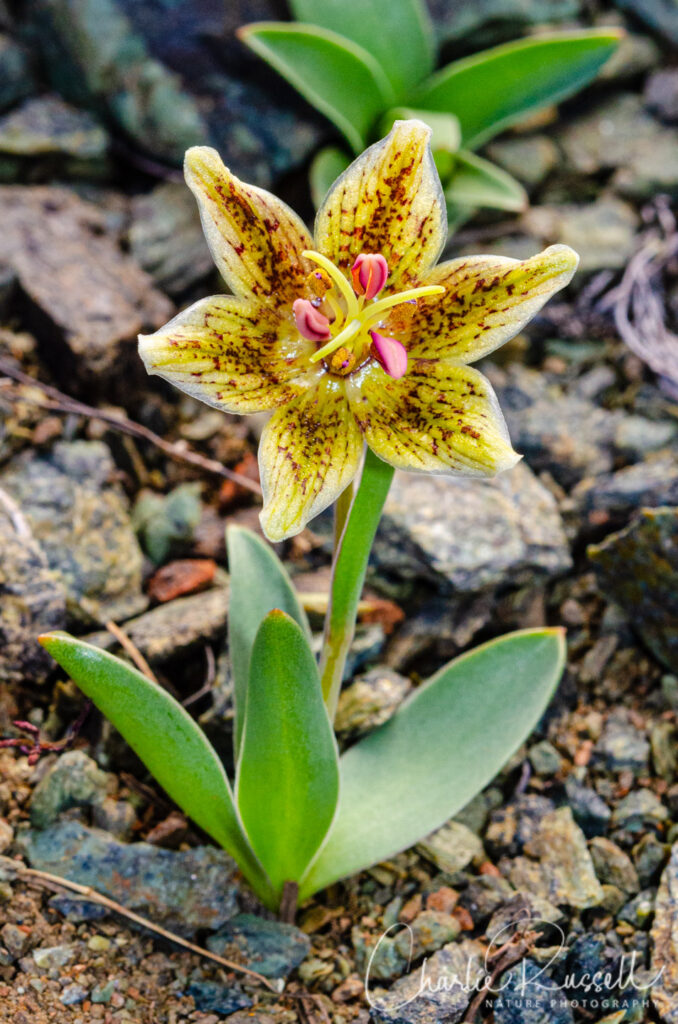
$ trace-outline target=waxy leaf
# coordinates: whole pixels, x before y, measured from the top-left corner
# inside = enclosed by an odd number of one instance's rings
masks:
[[[271,611],[258,631],[252,652],[245,721],[236,781],[236,798],[242,822],[252,847],[267,871],[276,892],[280,894],[286,881],[300,882],[328,832],[336,810],[339,788],[338,758],[335,739],[323,702],[315,659],[301,627],[282,611]]]
[[[526,207],[528,200],[527,194],[521,184],[505,171],[490,162],[467,151],[463,151],[455,154],[453,171],[445,187],[446,199],[450,205],[473,209],[479,207],[489,207],[518,213]]]
[[[238,35],[248,46],[281,74],[314,106],[337,125],[357,154],[365,147],[370,129],[383,109],[393,103],[394,97],[390,84],[379,64],[368,51],[338,34],[312,25],[264,22],[249,25],[239,30]]]
[[[402,98],[433,70],[435,54],[433,29],[423,0],[348,0],[290,0],[291,11],[297,20],[314,24],[342,35],[366,50],[378,61],[391,82],[396,98]]]
[[[414,844],[457,812],[493,778],[537,724],[559,680],[564,664],[565,645],[562,630],[547,629],[516,632],[486,644],[450,662],[409,698],[390,720],[347,751],[340,760],[341,795],[337,818],[326,843],[302,887],[301,899],[339,879],[377,863]]]
[[[617,47],[621,33],[613,28],[563,32],[502,45],[454,62],[435,74],[415,92],[411,105],[433,110],[455,113],[460,121],[464,147],[474,148],[536,109],[557,102],[578,91],[591,80]]]
[[[312,199],[316,209],[321,206],[330,188],[337,179],[347,168],[351,162],[351,157],[341,148],[334,146],[328,146],[321,149],[314,158],[311,164],[309,176]]]
[[[237,758],[244,719],[252,649],[261,623],[271,610],[280,609],[292,617],[299,625],[305,636],[310,639],[311,634],[307,619],[284,567],[270,546],[254,533],[242,527],[229,526],[226,533],[230,586],[228,627],[229,654],[234,683],[235,724],[234,733],[235,754]]]
[[[270,907],[274,904],[271,887],[242,833],[236,814],[229,782],[220,759],[202,731],[182,706],[169,693],[125,662],[107,652],[64,633],[52,633],[40,637],[41,644],[69,674],[83,692],[113,724],[174,802],[198,825],[234,857],[260,898]]]

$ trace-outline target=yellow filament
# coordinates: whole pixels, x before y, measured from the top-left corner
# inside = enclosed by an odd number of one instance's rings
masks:
[[[315,363],[329,355],[355,337],[363,326],[360,320],[354,319],[347,324],[338,334],[323,347],[310,356],[310,362]]]
[[[346,300],[347,306],[347,319],[352,320],[359,314],[359,308],[358,303],[353,291],[346,278],[328,258],[317,252],[312,250],[306,250],[301,254],[306,258],[323,268]]]
[[[344,313],[338,302],[333,295],[329,294],[325,296],[325,300],[329,305],[335,315],[335,320],[332,326],[335,328],[341,328],[345,318]]]
[[[363,318],[363,326],[366,327],[382,318],[383,313],[388,309],[392,307],[419,297],[442,294],[446,289],[442,286],[431,285],[412,289],[391,295],[378,301],[371,306],[368,313]]]

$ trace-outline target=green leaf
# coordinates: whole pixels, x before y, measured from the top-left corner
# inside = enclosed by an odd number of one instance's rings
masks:
[[[242,833],[236,814],[229,782],[220,759],[204,734],[186,711],[169,693],[125,662],[107,652],[64,633],[52,633],[40,637],[41,644],[69,674],[83,692],[113,724],[174,802],[198,825],[234,857],[256,892],[269,907],[275,905],[270,885]]]
[[[267,871],[276,892],[280,894],[286,881],[300,881],[327,834],[335,814],[339,790],[338,758],[335,739],[322,698],[316,663],[306,637],[296,622],[283,612],[275,610],[266,617],[258,631],[252,652],[246,715],[236,782],[237,803],[243,824],[252,847]]]
[[[394,98],[390,84],[379,64],[368,51],[338,34],[312,25],[266,22],[244,26],[238,32],[239,38],[283,76],[314,106],[337,125],[357,154],[365,148],[369,132],[381,112],[392,103]]]
[[[350,164],[352,158],[343,150],[335,146],[328,146],[320,150],[313,159],[310,170],[310,184],[313,203],[317,210],[320,207],[330,188],[341,174],[345,171]]]
[[[451,206],[468,208],[487,207],[515,212],[524,210],[528,202],[527,194],[522,185],[506,172],[490,162],[467,151],[463,151],[456,154],[450,179],[446,182],[444,191],[446,199]]]
[[[244,720],[252,650],[259,627],[270,611],[280,609],[292,617],[310,641],[311,633],[307,618],[283,565],[269,545],[251,531],[241,527],[229,526],[226,533],[230,586],[228,629],[229,654],[234,683],[235,724],[234,731],[235,755],[237,759]]]
[[[330,604],[325,623],[325,637],[321,667],[323,694],[331,719],[334,719],[346,659],[354,633],[357,610],[364,582],[369,555],[394,472],[393,468],[381,460],[367,447],[360,483],[352,502],[335,557],[330,596]]]
[[[424,3],[419,0],[317,0],[290,0],[291,11],[297,20],[314,24],[342,35],[369,52],[380,64],[391,83],[397,98],[403,97],[433,70],[435,59],[435,46],[432,26]]]
[[[589,82],[615,50],[622,33],[614,28],[556,33],[502,45],[452,63],[432,76],[412,97],[413,105],[428,109],[455,113],[460,120],[463,145],[468,148],[475,148],[501,130],[539,108],[559,101],[576,92]]]
[[[340,760],[341,800],[334,826],[302,889],[301,899],[337,880],[379,862],[414,844],[457,812],[493,778],[529,734],[539,720],[557,684],[564,665],[565,648],[563,631],[546,629],[513,633],[484,645],[452,661],[429,680],[398,711],[391,720],[347,751]]]

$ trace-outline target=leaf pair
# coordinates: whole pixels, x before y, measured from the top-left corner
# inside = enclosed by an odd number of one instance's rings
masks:
[[[291,12],[298,22],[261,22],[244,27],[239,34],[242,40],[281,74],[316,108],[335,123],[357,155],[366,147],[385,120],[390,125],[404,103],[434,128],[442,115],[455,118],[459,131],[458,145],[447,144],[445,152],[458,156],[441,175],[454,217],[481,204],[514,211],[526,205],[526,193],[515,180],[486,161],[478,162],[470,152],[500,131],[538,109],[568,97],[590,82],[618,44],[620,31],[611,29],[560,32],[502,45],[451,63],[433,75],[435,52],[431,22],[422,0],[290,0]],[[311,174],[314,201],[318,206],[329,187],[350,162],[350,157],[333,146],[317,155]]]

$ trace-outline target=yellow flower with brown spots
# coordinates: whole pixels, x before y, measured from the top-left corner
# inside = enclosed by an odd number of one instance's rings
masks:
[[[388,136],[365,151],[334,184],[317,215],[313,240],[303,223],[284,203],[265,191],[237,180],[211,148],[195,147],[186,152],[185,177],[199,204],[204,230],[218,269],[233,293],[199,300],[155,334],[140,337],[140,353],[148,369],[210,405],[236,414],[274,410],[261,438],[259,457],[264,503],[261,519],[265,534],[274,542],[294,535],[339,496],[356,475],[365,443],[385,462],[405,470],[480,476],[491,476],[517,463],[496,398],[486,377],[468,365],[512,338],[552,295],[570,281],[579,259],[569,247],[557,244],[525,262],[491,255],[460,258],[435,266],[446,239],[446,205],[429,146],[430,129],[418,120],[397,122]]]

